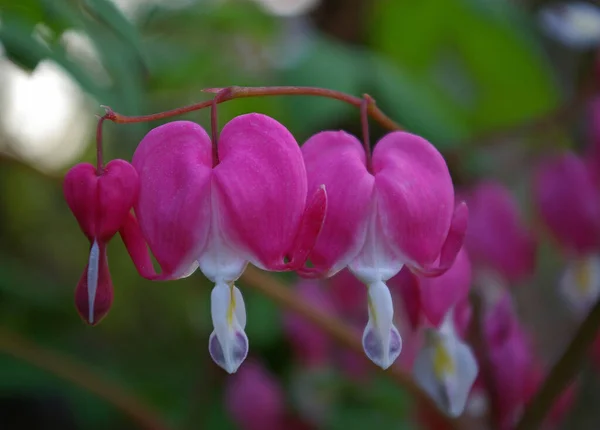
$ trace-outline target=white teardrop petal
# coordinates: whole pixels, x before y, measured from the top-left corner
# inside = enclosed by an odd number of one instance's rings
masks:
[[[211,314],[214,326],[214,330],[209,339],[209,351],[211,356],[215,362],[217,364],[229,373],[235,373],[248,354],[249,343],[243,327],[238,320],[238,315],[243,316],[245,326],[245,312],[243,298],[241,301],[241,294],[232,284],[231,286],[224,283],[219,283],[213,289],[211,295]]]
[[[95,240],[90,251],[88,265],[87,280],[88,302],[88,319],[90,324],[94,324],[94,307],[98,283],[99,273],[99,266],[100,252],[98,243]]]
[[[447,335],[435,330],[430,330],[430,334],[426,337],[427,343],[418,354],[413,370],[415,379],[418,385],[431,396],[435,403],[451,417],[456,417],[462,414],[465,408],[469,394],[477,376],[478,368],[475,358],[470,348],[455,335]]]
[[[400,335],[393,323],[394,312],[392,299],[388,288],[383,282],[379,281],[370,285],[368,289],[369,299],[369,320],[365,328],[362,341],[364,350],[366,354],[372,361],[383,369],[387,369],[397,358],[401,352],[402,342]]]
[[[457,379],[457,383],[450,404],[450,415],[456,417],[462,414],[464,410],[472,387],[476,379],[478,372],[478,365],[470,347],[464,343],[459,341],[456,346]]]

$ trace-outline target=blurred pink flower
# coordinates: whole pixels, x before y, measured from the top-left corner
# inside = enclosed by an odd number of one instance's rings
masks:
[[[494,399],[500,420],[498,424],[501,429],[510,429],[520,413],[522,407],[528,398],[527,383],[533,363],[533,356],[529,338],[521,326],[514,312],[509,294],[505,294],[504,298],[497,302],[494,308],[489,311],[485,318],[484,332],[486,337],[487,351],[491,366],[491,375],[493,379],[493,385]]]
[[[225,395],[226,408],[233,421],[243,430],[281,430],[285,416],[284,393],[276,378],[265,369],[262,365],[255,361],[248,360],[248,362],[226,380]]]
[[[523,221],[518,204],[510,191],[501,184],[493,181],[487,181],[481,183],[474,188],[462,194],[469,208],[469,224],[465,239],[465,245],[473,264],[479,268],[491,270],[508,282],[516,282],[530,275],[534,271],[536,252],[536,242],[532,234]]]
[[[596,176],[592,173],[595,168],[591,159],[584,160],[575,154],[568,152],[543,160],[538,166],[533,184],[535,201],[541,218],[560,247],[568,260],[563,274],[559,282],[560,291],[568,304],[578,316],[585,315],[600,293],[600,193]]]
[[[585,255],[598,248],[600,244],[600,193],[595,184],[589,169],[583,159],[571,152],[551,157],[540,162],[536,170],[533,187],[534,193],[534,199],[540,216],[554,238],[568,255]]]

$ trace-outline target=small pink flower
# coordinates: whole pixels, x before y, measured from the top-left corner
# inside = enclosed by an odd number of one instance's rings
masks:
[[[481,183],[471,190],[465,193],[464,197],[469,207],[469,225],[465,239],[465,245],[474,265],[481,269],[490,270],[507,282],[516,282],[532,274],[535,268],[536,242],[532,234],[524,224],[517,202],[509,191],[501,184],[491,181]]]
[[[403,294],[405,306],[413,308],[412,314],[418,315],[412,319],[418,321],[423,319],[427,322],[424,332],[424,344],[418,354],[414,363],[414,374],[416,383],[423,388],[442,409],[452,416],[459,416],[466,406],[469,394],[478,373],[478,366],[472,350],[461,338],[461,333],[464,329],[456,325],[455,307],[467,300],[471,281],[471,267],[466,251],[460,250],[453,265],[447,272],[436,278],[420,278],[405,270],[389,282],[400,281],[399,289]]]
[[[95,325],[108,313],[113,300],[113,288],[108,266],[106,248],[107,244],[124,223],[137,198],[139,186],[137,173],[131,165],[123,160],[113,160],[104,167],[102,172],[98,174],[95,167],[88,163],[81,163],[70,169],[64,180],[64,195],[68,205],[78,222],[81,229],[90,242],[90,253],[88,262],[75,290],[75,304],[80,315],[88,324]]]
[[[279,430],[283,428],[285,416],[285,395],[277,379],[258,363],[251,361],[243,366],[237,373],[227,380],[225,391],[225,404],[229,414],[241,430]]]
[[[559,283],[561,293],[575,313],[584,315],[600,294],[600,189],[591,168],[589,160],[585,161],[573,153],[566,153],[543,160],[537,168],[534,184],[534,195],[539,214],[548,229],[563,251],[568,261]]]
[[[383,369],[389,367],[399,355],[402,343],[401,338],[394,324],[392,299],[385,282],[399,272],[405,264],[422,273],[438,275],[449,268],[461,246],[468,215],[465,204],[458,205],[455,212],[453,186],[446,164],[439,152],[427,141],[410,133],[392,132],[382,138],[375,147],[372,159],[372,171],[367,170],[365,153],[362,144],[355,137],[344,132],[327,131],[315,135],[304,144],[302,149],[307,171],[309,192],[313,192],[324,184],[328,193],[328,208],[326,220],[310,259],[318,273],[329,277],[346,267],[368,287],[369,319],[363,335],[363,347],[368,357]]]
[[[552,235],[567,254],[584,255],[599,248],[600,242],[600,193],[594,182],[586,163],[579,157],[572,153],[566,153],[543,160],[537,167],[534,182],[534,199],[540,216]]]
[[[500,421],[499,428],[510,428],[518,417],[523,405],[527,399],[527,383],[533,362],[533,358],[530,341],[527,335],[520,325],[513,310],[510,295],[506,294],[486,316],[484,329],[493,378],[495,399],[498,403],[497,407]]]
[[[260,114],[247,114],[235,118],[223,127],[218,143],[218,164],[213,166],[212,142],[204,129],[197,124],[186,121],[172,122],[151,130],[140,143],[133,157],[133,164],[140,176],[140,196],[135,208],[139,230],[135,218],[130,217],[122,233],[131,256],[142,276],[152,279],[173,279],[188,276],[199,267],[205,276],[215,284],[211,297],[211,311],[214,328],[209,340],[209,350],[214,361],[231,374],[235,372],[248,353],[248,340],[245,333],[246,313],[241,291],[233,284],[241,275],[249,262],[260,268],[273,271],[294,270],[302,267],[322,227],[326,206],[325,187],[317,187],[308,197],[305,166],[298,145],[288,130],[274,119]],[[154,272],[143,238],[147,241],[163,272],[160,276]]]

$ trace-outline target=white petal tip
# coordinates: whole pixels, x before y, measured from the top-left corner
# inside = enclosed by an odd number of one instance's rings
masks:
[[[387,339],[382,339],[377,330],[369,323],[365,329],[362,341],[364,350],[368,358],[378,366],[385,370],[393,364],[400,354],[402,347],[402,340],[397,329],[392,325]]]
[[[98,242],[94,241],[90,251],[88,265],[87,280],[88,302],[88,318],[89,324],[94,324],[94,307],[98,283],[99,273],[99,264],[100,252]]]
[[[241,330],[230,331],[230,337],[222,343],[226,344],[224,349],[214,330],[211,334],[209,340],[209,352],[214,362],[230,374],[232,374],[236,372],[247,356],[249,348],[249,343],[246,334]]]

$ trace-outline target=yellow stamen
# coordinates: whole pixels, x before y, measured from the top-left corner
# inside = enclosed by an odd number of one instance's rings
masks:
[[[442,342],[440,340],[436,340],[436,342],[433,360],[434,373],[438,379],[443,379],[445,376],[450,375],[455,373],[455,363]]]
[[[236,305],[235,299],[234,288],[234,287],[233,283],[229,283],[230,291],[230,301],[227,312],[227,322],[230,327],[233,323],[234,310]]]
[[[575,261],[574,266],[574,271],[577,290],[582,294],[586,294],[590,292],[591,287],[592,269],[592,265],[590,259],[584,258]]]

